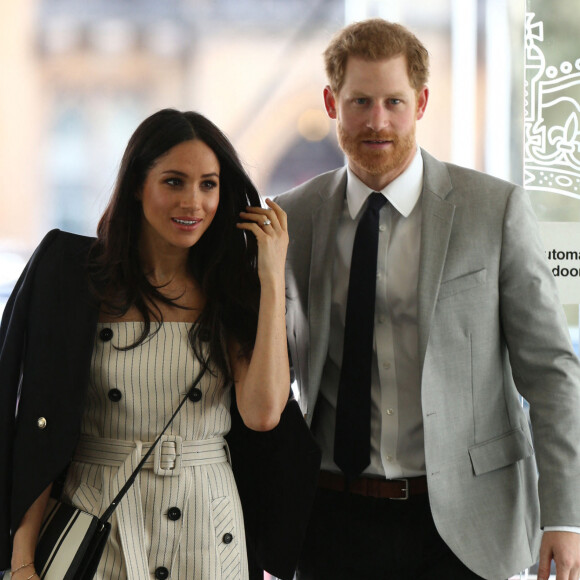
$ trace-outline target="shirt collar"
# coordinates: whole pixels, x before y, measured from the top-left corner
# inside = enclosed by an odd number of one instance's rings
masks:
[[[408,217],[420,198],[423,184],[423,160],[418,146],[415,156],[405,171],[380,191],[387,199],[404,217]],[[354,220],[360,211],[370,193],[375,191],[366,186],[353,172],[347,165],[347,179],[346,196],[350,216]]]

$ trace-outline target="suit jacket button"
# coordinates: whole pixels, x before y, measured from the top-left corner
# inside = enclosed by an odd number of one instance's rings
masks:
[[[121,400],[122,396],[122,395],[121,391],[115,388],[112,389],[108,391],[108,398],[113,402],[117,402]]]
[[[233,540],[233,536],[231,533],[228,533],[224,534],[222,539],[225,544],[230,544]]]
[[[156,580],[164,580],[168,578],[169,578],[169,572],[167,568],[166,567],[160,566],[155,571],[155,576]]]
[[[181,515],[181,510],[177,507],[170,507],[168,511],[167,515],[170,520],[172,521],[176,521],[180,519]]]
[[[101,340],[105,342],[110,341],[113,337],[113,333],[112,329],[108,328],[104,328],[100,331],[99,335]]]
[[[195,403],[200,401],[202,397],[202,392],[199,388],[194,388],[189,392],[188,397],[191,401]]]
[[[37,420],[37,427],[41,430],[45,429],[47,425],[47,420],[43,417],[39,417]]]

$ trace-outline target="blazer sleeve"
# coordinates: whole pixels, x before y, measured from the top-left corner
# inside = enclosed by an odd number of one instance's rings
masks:
[[[232,397],[232,426],[227,438],[232,458],[232,466],[243,508],[248,550],[248,557],[253,578],[261,578],[264,570],[282,580],[292,580],[302,546],[316,489],[321,457],[319,448],[305,422],[297,402],[293,399],[289,400],[283,412],[278,426],[267,432],[253,431],[245,426],[236,406],[235,393]]]
[[[9,567],[11,556],[10,499],[12,494],[11,485],[11,469],[13,454],[12,450],[15,430],[17,408],[26,338],[26,330],[29,313],[28,309],[36,268],[46,251],[58,236],[60,230],[53,230],[47,234],[33,254],[18,280],[5,307],[0,328],[0,498],[0,569]]]

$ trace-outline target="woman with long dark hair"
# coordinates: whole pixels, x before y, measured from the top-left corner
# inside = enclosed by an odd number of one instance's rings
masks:
[[[12,544],[11,564],[13,580],[36,578],[33,553],[49,495],[59,489],[60,497],[97,516],[108,506],[188,391],[189,403],[179,412],[135,484],[120,503],[112,519],[112,531],[95,578],[111,580],[248,578],[243,514],[224,438],[230,427],[230,403],[233,389],[242,421],[253,432],[274,430],[290,395],[285,320],[284,264],[288,239],[285,213],[270,200],[265,208],[230,142],[216,126],[200,114],[166,109],[149,116],[135,131],[125,151],[112,197],[98,225],[96,240],[55,230],[47,235],[28,264],[7,306],[0,334],[0,378],[6,433],[0,448],[0,497],[11,502],[11,514],[2,517],[2,558],[6,557],[6,540]],[[194,379],[203,372],[201,382],[189,392]]]

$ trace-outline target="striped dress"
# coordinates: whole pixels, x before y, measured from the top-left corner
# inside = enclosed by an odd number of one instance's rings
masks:
[[[143,580],[150,579],[193,580],[244,579],[248,577],[243,516],[224,437],[230,427],[230,389],[222,386],[218,378],[207,372],[176,417],[137,479],[113,515],[111,535],[96,576],[98,580]],[[160,325],[159,331],[137,347],[126,351],[115,348],[132,344],[141,333],[142,322],[117,322],[98,324],[80,441],[65,483],[64,496],[74,504],[94,514],[101,514],[122,486],[190,388],[199,369],[188,340],[189,323],[167,322]]]

